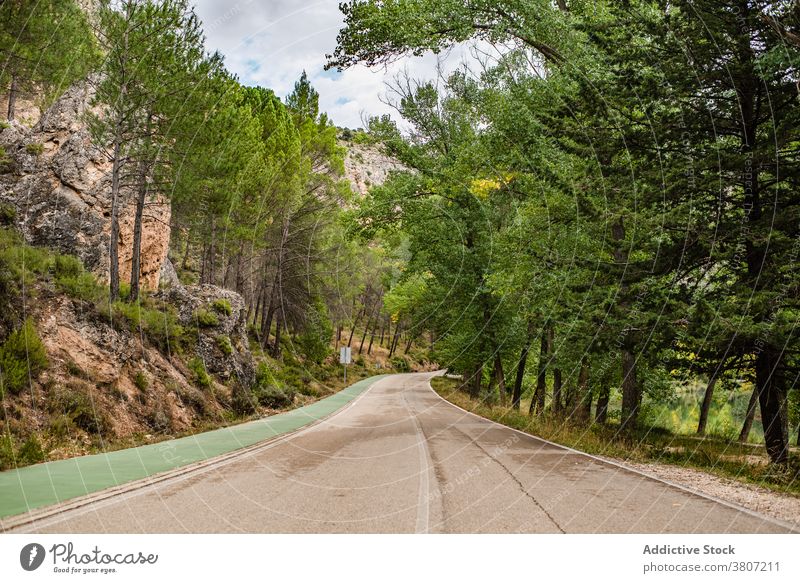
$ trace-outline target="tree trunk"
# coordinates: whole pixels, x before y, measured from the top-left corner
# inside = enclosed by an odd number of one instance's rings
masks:
[[[181,267],[184,271],[188,269],[188,263],[190,254],[190,250],[191,232],[187,229],[186,243],[186,247],[184,255],[182,260]]]
[[[559,414],[563,412],[565,407],[564,405],[563,392],[562,372],[560,368],[554,368],[553,373],[553,409]]]
[[[360,310],[355,319],[351,328],[347,344],[348,347],[351,347],[353,336],[359,322],[362,316],[366,310],[366,306]]]
[[[263,318],[261,327],[262,343],[262,347],[266,347],[268,343],[275,311],[276,307],[276,291],[277,287],[274,283],[270,289],[270,300],[267,309],[262,312]]]
[[[522,393],[522,388],[527,360],[533,337],[529,326],[529,332],[525,343],[523,346],[517,366],[516,376],[515,381],[512,398],[512,405],[515,410],[519,411]]]
[[[372,322],[372,317],[368,315],[367,319],[362,337],[360,343],[358,353],[360,355],[362,354],[364,342],[365,342],[368,331]]]
[[[756,386],[752,392],[749,400],[743,425],[739,435],[739,441],[745,443],[748,441],[754,419],[756,407],[758,399],[758,390]]]
[[[18,92],[18,81],[16,76],[12,75],[11,81],[9,89],[8,99],[7,116],[8,121],[13,121],[15,118],[15,113],[16,103]]]
[[[495,386],[499,392],[499,396],[501,403],[505,404],[506,400],[506,389],[505,378],[502,365],[502,360],[498,350],[495,354],[492,373],[492,379],[491,384],[492,390]]]
[[[598,424],[605,424],[607,420],[608,408],[610,396],[610,388],[608,384],[604,382],[601,386],[597,402],[595,419]]]
[[[377,320],[380,316],[379,317],[379,313],[373,325],[372,331],[370,336],[370,340],[367,353],[369,355],[371,355],[371,352],[376,335]]]
[[[584,358],[581,363],[574,402],[572,415],[577,423],[584,425],[588,423],[591,412],[591,401],[592,397],[589,385],[589,366],[587,360]]]
[[[541,344],[537,378],[537,383],[529,408],[529,415],[542,412],[538,407],[539,401],[539,394],[543,394],[546,390],[546,376],[549,352],[548,331],[543,331],[541,338]]]
[[[783,464],[788,463],[788,437],[784,420],[784,395],[775,373],[779,364],[779,356],[769,347],[765,347],[762,351],[758,353],[756,360],[756,384],[767,452],[772,463]]]
[[[280,358],[281,354],[281,349],[280,344],[281,334],[283,326],[283,311],[281,307],[277,311],[278,314],[276,324],[275,342],[272,348],[272,357],[276,359]]]
[[[473,372],[473,374],[469,381],[469,394],[472,399],[478,399],[480,396],[480,392],[482,383],[483,371],[483,364],[478,364]]]
[[[138,167],[138,183],[136,201],[135,217],[133,233],[133,243],[131,267],[130,280],[130,289],[129,302],[135,302],[138,300],[140,291],[141,269],[141,246],[143,226],[143,215],[148,189],[147,180],[149,171],[147,161],[140,161]]]
[[[718,378],[719,366],[716,371],[713,373],[711,378],[708,383],[704,396],[700,411],[700,415],[697,432],[698,435],[705,435],[706,427],[711,404],[713,399],[714,388]]]
[[[208,279],[207,283],[214,285],[216,284],[216,222],[214,217],[212,215],[211,222],[211,233],[208,251],[208,271],[207,275]]]
[[[396,350],[400,335],[400,321],[398,321],[396,327],[393,339],[392,340],[389,353],[389,359],[393,356]]]
[[[621,431],[627,431],[635,429],[637,425],[638,416],[640,405],[640,397],[636,374],[636,367],[635,356],[630,350],[624,349],[622,352],[622,406]]]
[[[112,177],[111,198],[111,224],[109,254],[109,278],[110,282],[109,293],[110,303],[116,301],[119,297],[120,282],[119,265],[119,238],[120,234],[119,215],[119,196],[122,165],[121,154],[122,148],[120,140],[116,138],[113,149]]]

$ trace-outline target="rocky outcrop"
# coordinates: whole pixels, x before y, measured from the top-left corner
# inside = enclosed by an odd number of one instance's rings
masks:
[[[108,279],[110,236],[110,175],[111,165],[103,153],[93,146],[85,120],[92,94],[89,84],[80,84],[73,87],[52,106],[31,129],[15,122],[0,133],[0,146],[5,152],[6,161],[0,168],[0,204],[12,205],[16,212],[16,225],[30,244],[48,246],[61,252],[78,256],[90,270],[102,280]],[[156,197],[149,201],[145,214],[143,230],[141,273],[144,287],[158,289],[162,265],[168,252],[170,231],[170,206],[164,199]],[[134,216],[134,202],[132,189],[124,188],[121,193],[121,203],[119,253],[120,271],[123,281],[130,281]]]
[[[342,143],[348,150],[344,161],[346,178],[349,180],[354,191],[362,196],[366,195],[370,187],[383,184],[391,172],[407,170],[400,162],[384,153],[379,145],[366,143],[362,144],[350,141]]]
[[[177,309],[179,319],[182,325],[195,327],[199,330],[197,343],[194,347],[197,356],[201,358],[208,372],[223,380],[237,380],[241,386],[249,388],[254,382],[254,361],[248,345],[247,332],[247,314],[244,300],[238,293],[211,285],[183,286],[179,284],[162,290],[159,296]]]

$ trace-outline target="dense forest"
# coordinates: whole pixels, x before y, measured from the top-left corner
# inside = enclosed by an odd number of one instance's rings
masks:
[[[302,363],[335,363],[335,347],[350,345],[365,353],[384,345],[394,369],[408,370],[411,352],[459,376],[471,399],[575,428],[609,427],[615,440],[643,434],[657,424],[653,411],[676,408],[688,388],[703,383],[691,433],[709,433],[720,397],[744,395],[742,418],[731,439],[747,442],[759,416],[770,462],[788,466],[792,440],[800,445],[799,293],[800,187],[800,17],[796,1],[351,0],[340,5],[346,21],[327,67],[380,66],[408,54],[440,53],[469,42],[476,59],[437,79],[396,78],[388,91],[398,115],[373,117],[362,131],[341,130],[320,110],[318,94],[304,72],[285,99],[266,88],[245,86],[225,68],[223,56],[206,49],[202,27],[188,0],[103,0],[86,11],[73,0],[1,0],[0,5],[0,85],[7,98],[7,120],[13,124],[18,101],[35,95],[43,108],[75,83],[87,83],[94,95],[86,119],[93,141],[111,167],[107,304],[144,302],[140,260],[145,219],[153,205],[169,205],[170,258],[182,282],[232,289],[243,297],[249,336],[266,356],[279,361],[287,350]],[[404,167],[360,197],[344,177],[344,157],[354,140],[382,150]],[[134,192],[133,254],[129,272],[121,272],[118,247],[123,192]],[[4,333],[22,329],[19,317]]]
[[[329,67],[387,63],[401,54],[445,50],[466,40],[476,41],[481,63],[436,80],[397,79],[395,107],[410,129],[401,133],[391,119],[373,119],[370,129],[414,172],[400,175],[376,190],[358,211],[364,236],[404,240],[410,256],[402,284],[410,297],[404,307],[415,330],[433,331],[435,359],[467,378],[473,398],[512,401],[514,408],[530,392],[529,415],[561,416],[579,425],[616,423],[621,433],[637,429],[645,403],[669,402],[681,385],[700,378],[707,382],[697,432],[704,433],[714,391],[753,387],[740,439],[747,440],[756,408],[760,412],[767,452],[773,463],[788,462],[790,430],[798,432],[798,219],[798,7],[797,2],[735,1],[621,2],[544,1],[362,1],[343,4],[346,21]]]

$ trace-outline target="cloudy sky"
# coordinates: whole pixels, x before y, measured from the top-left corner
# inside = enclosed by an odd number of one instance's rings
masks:
[[[410,57],[393,64],[388,70],[382,67],[371,69],[360,66],[342,72],[324,71],[325,55],[334,51],[337,34],[343,23],[337,0],[236,0],[229,2],[222,0],[195,0],[197,12],[204,24],[208,48],[224,54],[227,67],[246,85],[259,85],[273,89],[280,98],[289,94],[302,71],[306,70],[320,96],[322,110],[327,111],[337,125],[352,128],[361,127],[362,114],[375,115],[394,112],[380,100],[386,93],[385,81],[391,81],[398,72],[406,70],[415,78],[435,78],[438,59],[432,55],[416,58]],[[469,48],[459,47],[446,58],[445,69],[451,69],[470,56]]]

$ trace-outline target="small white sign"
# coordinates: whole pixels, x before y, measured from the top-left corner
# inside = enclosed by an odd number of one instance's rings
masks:
[[[340,347],[340,364],[351,364],[351,347]]]

